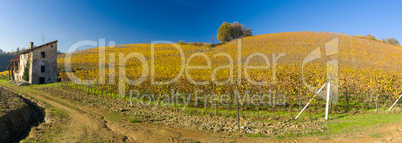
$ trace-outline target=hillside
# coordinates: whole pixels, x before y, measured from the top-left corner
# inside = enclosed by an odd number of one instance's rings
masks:
[[[378,41],[371,40],[357,36],[350,36],[343,34],[324,32],[288,32],[284,33],[280,33],[268,34],[246,37],[242,39],[242,55],[248,55],[251,53],[259,52],[270,56],[273,53],[287,53],[286,61],[293,63],[296,62],[300,62],[313,50],[319,47],[323,48],[325,43],[335,38],[339,38],[339,54],[338,58],[349,65],[361,66],[364,65],[382,67],[388,67],[383,63],[389,63],[401,65],[402,59],[401,55],[402,48]],[[180,45],[184,51],[187,58],[194,52],[201,51],[207,54],[213,54],[219,52],[224,52],[229,54],[235,60],[237,60],[237,39],[219,46],[212,48],[207,45],[203,46],[195,45]],[[124,45],[119,45],[112,49],[107,47],[106,51],[112,53],[125,52],[123,53],[137,52],[142,54],[149,59],[151,47],[150,44],[128,44]],[[165,44],[157,44],[155,48],[156,56],[163,57],[177,57],[178,51],[173,46],[169,46]],[[98,49],[97,48],[81,50],[75,57],[90,58],[89,63],[97,62],[97,53]],[[63,59],[59,58],[61,63]],[[242,56],[244,61],[245,56]]]
[[[193,53],[202,52],[211,60],[211,69],[194,69],[188,70],[188,77],[184,71],[180,80],[172,85],[156,86],[151,83],[151,44],[135,44],[119,45],[112,48],[106,46],[106,79],[99,78],[99,59],[98,48],[88,49],[77,52],[72,57],[72,64],[75,69],[75,75],[82,79],[91,79],[106,80],[107,86],[101,86],[101,89],[117,93],[123,89],[118,90],[119,76],[119,53],[127,54],[136,52],[144,56],[147,63],[147,69],[143,69],[140,61],[134,58],[127,60],[124,67],[128,78],[134,80],[140,77],[144,70],[148,72],[142,84],[134,86],[125,85],[126,94],[131,89],[137,89],[142,93],[160,94],[167,93],[173,87],[178,91],[188,94],[200,89],[212,92],[223,93],[228,92],[232,89],[239,89],[242,93],[246,90],[252,90],[258,92],[274,89],[279,93],[286,95],[288,102],[297,101],[306,91],[315,92],[327,81],[328,76],[331,76],[332,86],[337,87],[332,90],[332,95],[346,96],[353,95],[353,102],[370,102],[374,100],[373,95],[379,89],[380,99],[383,106],[388,106],[402,91],[402,76],[399,72],[402,64],[402,48],[377,41],[337,33],[323,32],[286,32],[245,37],[241,41],[241,53],[238,53],[237,39],[215,47],[207,45],[195,45],[191,44],[179,45],[185,54],[185,63],[191,66],[204,66],[208,64],[206,59],[200,55],[196,56],[188,63],[189,58]],[[182,68],[179,51],[169,44],[155,44],[155,81],[167,81],[177,76]],[[266,56],[269,64],[269,69],[248,69],[247,76],[244,67],[247,57],[254,53],[260,53]],[[334,51],[330,55],[326,54],[325,44],[334,39],[338,40],[338,52]],[[258,65],[265,66],[265,60],[259,56],[249,59],[249,65]],[[305,63],[303,72],[303,60],[315,50],[321,58]],[[108,71],[112,60],[108,56],[115,52],[115,71]],[[64,55],[60,55],[58,59],[58,65],[64,65]],[[259,82],[268,81],[262,86],[252,85],[253,81]],[[327,63],[332,60],[336,61],[330,67],[327,72]],[[194,82],[209,82],[201,86],[196,86]],[[65,81],[71,80],[62,73],[61,78]],[[238,55],[240,55],[241,68],[239,73]],[[110,77],[109,73],[115,76],[114,85]],[[225,66],[230,64],[231,58],[233,62],[233,67]],[[215,85],[218,83],[231,83],[233,84]],[[340,99],[348,104],[349,99]],[[238,82],[241,73],[241,84]],[[216,55],[218,52],[227,54]]]
[[[304,58],[315,49],[320,47],[323,52],[325,43],[333,39],[338,38],[339,44],[339,52],[334,59],[339,59],[339,65],[348,67],[359,68],[369,67],[372,69],[382,69],[392,71],[400,71],[402,63],[402,48],[377,41],[341,34],[325,32],[287,32],[285,33],[280,33],[268,34],[246,37],[242,39],[242,48],[241,46],[242,64],[245,61],[246,57],[252,53],[260,53],[264,54],[270,59],[273,54],[287,53],[285,57],[281,57],[278,61],[279,66],[288,64],[295,65],[301,65]],[[206,54],[212,59],[212,63],[219,63],[223,61],[212,58],[214,54],[222,52],[227,53],[231,56],[235,64],[237,64],[238,55],[237,44],[237,40],[235,40],[212,48],[207,45],[202,46],[196,45],[180,45],[184,52],[187,60],[192,53],[202,52]],[[181,65],[174,62],[180,63],[179,52],[173,46],[166,44],[155,44],[155,63],[156,71],[159,66],[163,67],[159,62],[166,64],[167,61],[173,67],[163,66],[166,68],[172,69],[171,74]],[[118,53],[127,53],[137,52],[145,56],[150,62],[151,44],[127,44],[125,45],[119,45],[114,48],[106,47],[106,63],[109,63],[109,53],[116,53],[114,57],[118,58]],[[89,65],[91,68],[98,64],[98,48],[93,48],[80,51],[72,56],[72,64],[83,66]],[[64,65],[64,55],[60,55],[58,61],[60,65]],[[193,61],[198,62],[202,65],[203,61],[196,60],[203,58],[196,57]],[[324,59],[315,61],[314,63],[325,63]],[[213,67],[218,64],[212,64]]]

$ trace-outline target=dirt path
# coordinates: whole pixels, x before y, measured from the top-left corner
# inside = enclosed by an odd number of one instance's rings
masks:
[[[197,130],[178,128],[166,127],[161,125],[157,125],[145,123],[133,123],[123,120],[112,120],[108,119],[108,113],[105,111],[84,105],[77,105],[68,100],[52,96],[48,93],[35,90],[24,90],[30,87],[20,87],[7,85],[3,85],[12,90],[18,91],[24,94],[53,106],[57,108],[65,111],[70,115],[71,119],[63,129],[63,134],[58,138],[60,142],[145,142],[402,142],[402,124],[395,124],[382,127],[377,130],[373,131],[373,137],[366,134],[348,134],[328,137],[324,136],[303,137],[283,139],[269,138],[260,138],[256,137],[252,138],[237,134],[218,133],[204,132]]]
[[[76,142],[84,140],[99,141],[103,140],[108,141],[124,141],[128,138],[124,135],[111,131],[101,120],[97,120],[86,114],[81,111],[72,108],[57,102],[52,98],[48,95],[38,92],[28,92],[18,89],[22,87],[15,87],[7,86],[9,89],[22,92],[22,93],[36,99],[51,105],[66,112],[70,115],[72,120],[68,122],[67,129],[63,129],[63,136],[59,138],[61,142]],[[49,100],[49,96],[51,100]]]
[[[156,126],[144,123],[133,123],[122,121],[112,121],[107,119],[104,112],[98,109],[95,109],[91,107],[83,106],[71,103],[68,100],[54,97],[46,93],[34,90],[30,91],[20,90],[22,88],[30,88],[28,87],[20,87],[3,85],[12,90],[18,91],[24,94],[53,106],[57,108],[65,111],[71,116],[71,120],[68,124],[61,138],[60,142],[79,142],[84,140],[90,142],[106,141],[109,142],[201,142],[231,142],[235,141],[237,137],[225,136],[221,134],[209,133],[205,133],[195,130],[171,128],[160,126]]]

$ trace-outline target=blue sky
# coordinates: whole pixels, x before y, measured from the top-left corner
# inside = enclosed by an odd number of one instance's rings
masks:
[[[59,40],[59,50],[66,51],[72,44],[81,40],[97,40],[104,37],[107,41],[114,40],[116,44],[141,43],[159,40],[166,40],[176,42],[180,40],[188,42],[210,42],[211,36],[216,37],[217,29],[222,22],[232,22],[237,21],[252,29],[254,35],[282,32],[297,31],[319,31],[340,32],[350,35],[365,35],[370,32],[380,39],[388,37],[394,37],[402,42],[402,1],[392,0],[381,1],[361,0],[332,0],[287,1],[283,0],[273,1],[266,0],[262,1],[228,1],[224,0],[218,1],[198,0],[165,0],[111,1],[101,0],[97,1],[63,0],[39,0],[35,1],[9,0],[1,0],[0,5],[0,48],[7,51],[14,51],[17,47],[24,48],[28,47],[31,41],[38,45],[42,44],[42,34],[45,34],[45,43],[54,40]]]

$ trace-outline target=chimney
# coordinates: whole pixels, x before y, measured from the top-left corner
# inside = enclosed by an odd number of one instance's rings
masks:
[[[34,43],[32,42],[30,42],[30,49],[33,49],[34,47]]]

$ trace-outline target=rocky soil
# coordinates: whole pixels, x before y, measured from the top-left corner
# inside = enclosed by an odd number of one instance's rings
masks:
[[[128,116],[132,116],[139,122],[148,122],[158,124],[162,124],[169,127],[183,127],[205,131],[218,132],[225,132],[230,133],[239,131],[238,130],[236,118],[219,116],[214,116],[209,114],[203,115],[192,115],[170,108],[165,107],[153,108],[155,106],[143,106],[135,105],[132,107],[129,106],[129,101],[118,99],[106,98],[102,96],[97,96],[88,94],[70,87],[56,87],[52,88],[41,88],[40,90],[50,93],[54,96],[57,96],[88,105],[92,107],[99,108],[108,111],[116,112]],[[298,123],[290,122],[290,120],[279,121],[267,123],[268,122],[252,119],[247,119],[241,118],[241,132],[245,134],[255,134],[271,136],[273,135],[302,134],[313,132],[325,132],[328,128],[320,121],[306,122]]]

